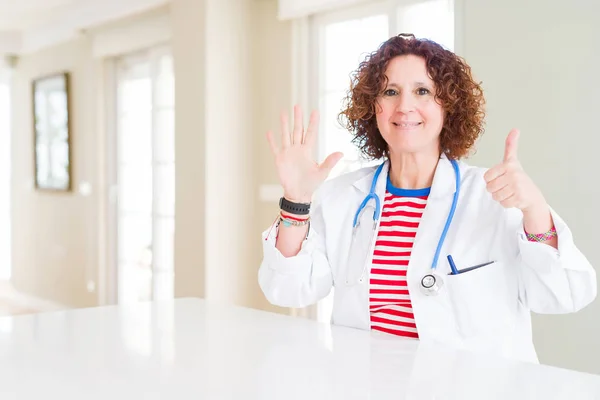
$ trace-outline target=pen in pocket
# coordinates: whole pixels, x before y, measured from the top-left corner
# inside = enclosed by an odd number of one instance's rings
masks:
[[[451,255],[448,255],[447,258],[448,261],[451,269],[451,274],[454,275],[458,274],[459,273],[457,269],[453,259]]]
[[[492,261],[480,264],[463,269],[459,270],[457,269],[453,259],[451,255],[448,255],[448,261],[450,265],[452,272],[449,274],[454,275],[467,272],[486,266],[494,263],[496,261]]]

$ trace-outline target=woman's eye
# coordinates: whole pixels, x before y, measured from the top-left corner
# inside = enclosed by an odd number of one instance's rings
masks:
[[[397,91],[393,89],[388,89],[384,91],[384,95],[387,96],[393,96],[397,94]]]
[[[426,95],[430,93],[430,91],[428,89],[424,88],[419,88],[417,91],[418,94],[421,95]]]

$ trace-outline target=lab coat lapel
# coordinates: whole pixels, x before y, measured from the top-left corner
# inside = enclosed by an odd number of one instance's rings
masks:
[[[373,230],[373,214],[375,211],[375,199],[370,199],[360,213],[356,231],[353,230],[351,242],[352,246],[349,250],[348,256],[346,276],[346,282],[351,284],[358,281],[359,283],[368,282],[368,278],[372,261],[372,254],[374,243],[377,237],[376,230]],[[353,186],[357,188],[361,192],[359,197],[362,202],[365,197],[369,195],[375,174],[379,166],[375,167],[353,183]],[[375,184],[374,192],[379,197],[380,214],[383,207],[383,203],[385,195],[387,177],[389,163],[385,161]],[[379,217],[376,222],[378,228],[380,219]],[[366,292],[365,296],[368,296],[368,292]]]
[[[453,166],[446,156],[442,155],[436,168],[429,197],[418,228],[409,263],[407,277],[410,286],[416,289],[420,283],[421,277],[430,271],[438,243],[445,225],[451,207],[456,184],[456,180]],[[445,274],[450,270],[443,247],[438,259],[437,268],[438,273]]]

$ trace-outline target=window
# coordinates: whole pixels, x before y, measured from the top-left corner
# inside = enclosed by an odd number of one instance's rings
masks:
[[[344,157],[336,166],[331,176],[336,176],[363,166],[365,162],[351,141],[351,134],[339,124],[337,116],[342,107],[342,103],[348,89],[350,80],[350,73],[355,69],[366,54],[377,48],[379,44],[388,38],[388,15],[376,15],[325,24],[319,28],[320,44],[320,52],[318,103],[318,108],[322,114],[320,131],[319,156],[323,159],[332,152],[339,151],[344,152]]]
[[[454,50],[454,5],[452,0],[433,0],[407,3],[399,0],[389,3],[383,3],[320,15],[314,18],[312,25],[315,39],[313,54],[317,55],[316,87],[312,91],[317,95],[313,102],[321,112],[320,136],[318,154],[319,161],[335,151],[343,151],[344,157],[332,172],[330,178],[376,162],[370,162],[362,158],[355,145],[351,143],[352,136],[338,123],[338,115],[341,110],[343,100],[349,87],[350,75],[367,55],[377,49],[379,45],[390,37],[402,33],[412,33],[416,36],[434,40],[450,50]]]
[[[117,297],[119,303],[134,301],[158,300],[173,297],[174,267],[173,262],[175,176],[174,131],[174,82],[172,58],[167,48],[158,48],[116,60],[116,137],[113,145],[117,196],[115,218],[116,238]]]
[[[343,100],[349,87],[351,73],[355,70],[366,55],[376,50],[382,42],[399,33],[413,33],[416,37],[432,39],[450,50],[454,50],[454,0],[401,1],[396,0],[318,15],[312,19],[313,54],[317,55],[317,62],[312,64],[318,69],[313,74],[316,78],[316,86],[311,89],[314,94],[313,102],[321,113],[318,155],[319,163],[334,151],[344,152],[344,157],[330,174],[329,179],[365,166],[379,164],[379,160],[369,161],[363,158],[353,142],[351,134],[338,124],[338,115],[341,110]],[[333,293],[317,305],[317,316],[320,321],[330,321]]]

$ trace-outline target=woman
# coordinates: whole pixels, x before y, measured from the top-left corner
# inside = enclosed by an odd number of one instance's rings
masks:
[[[263,233],[264,257],[259,273],[260,286],[269,302],[284,307],[305,307],[322,299],[335,287],[332,322],[339,325],[376,330],[404,337],[438,341],[454,346],[534,362],[538,362],[532,341],[530,313],[574,313],[589,304],[596,296],[595,271],[575,245],[568,226],[548,205],[542,193],[520,166],[517,155],[519,132],[515,129],[508,134],[503,161],[487,171],[458,161],[467,155],[483,130],[483,92],[462,59],[432,41],[415,39],[413,35],[400,35],[385,42],[357,68],[342,117],[365,156],[386,160],[378,167],[365,168],[322,183],[342,155],[334,152],[320,166],[311,158],[317,134],[318,116],[314,111],[304,133],[301,109],[295,107],[293,132],[288,132],[286,116],[282,116],[282,148],[275,144],[272,133],[267,133],[284,193],[277,223]]]

